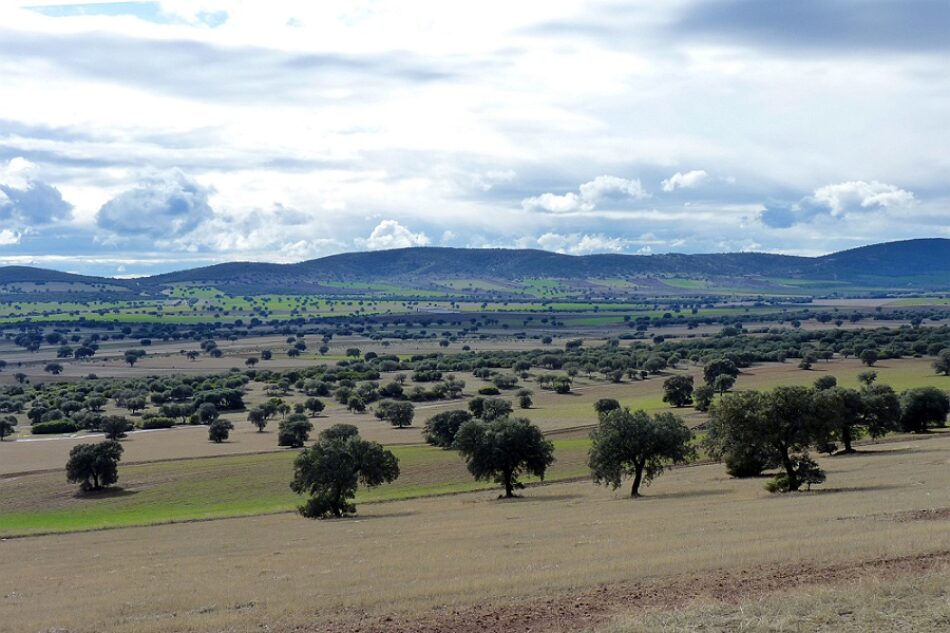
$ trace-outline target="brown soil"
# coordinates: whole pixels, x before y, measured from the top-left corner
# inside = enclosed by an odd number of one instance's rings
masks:
[[[707,600],[732,604],[744,600],[798,587],[850,582],[867,577],[885,578],[924,573],[950,565],[950,550],[914,556],[871,560],[847,566],[822,567],[817,565],[768,566],[739,571],[728,571],[672,580],[613,584],[578,593],[534,597],[507,604],[490,604],[459,609],[439,609],[420,616],[406,617],[367,617],[354,611],[331,623],[321,623],[319,628],[296,628],[297,633],[325,632],[334,633],[522,633],[587,631],[607,621],[610,617],[642,610],[669,610],[684,607],[698,600]]]

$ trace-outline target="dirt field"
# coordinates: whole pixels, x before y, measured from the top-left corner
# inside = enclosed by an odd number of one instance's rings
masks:
[[[943,604],[926,578],[940,570],[950,551],[950,435],[876,446],[852,456],[820,459],[829,481],[816,492],[774,496],[764,492],[761,479],[729,480],[720,464],[679,468],[661,476],[639,501],[581,481],[529,489],[521,500],[497,501],[493,492],[362,505],[358,518],[317,523],[289,514],[0,541],[0,631],[136,632],[186,631],[510,631],[655,630],[624,619],[649,606],[661,610],[650,615],[676,623],[655,596],[666,591],[695,613],[722,614],[701,600],[744,600],[812,581],[861,582],[903,570],[921,576],[922,604]]]

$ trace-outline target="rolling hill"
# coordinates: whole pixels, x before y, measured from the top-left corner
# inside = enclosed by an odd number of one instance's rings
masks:
[[[574,256],[538,250],[474,249],[423,247],[341,254],[292,264],[233,262],[130,280],[90,277],[21,266],[0,268],[0,287],[26,292],[50,284],[79,287],[142,295],[157,294],[168,287],[182,284],[213,286],[233,294],[339,292],[347,284],[384,284],[417,289],[443,287],[446,280],[483,280],[505,285],[533,279],[555,279],[570,284],[606,278],[635,280],[646,291],[663,286],[662,280],[670,277],[707,280],[708,285],[762,288],[780,286],[785,283],[856,288],[933,290],[950,289],[950,239],[920,239],[865,246],[818,257],[801,257],[759,253],[627,255],[609,254]]]

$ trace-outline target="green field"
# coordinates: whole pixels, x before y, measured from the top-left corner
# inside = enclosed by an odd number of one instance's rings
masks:
[[[63,532],[243,516],[292,511],[303,499],[289,489],[296,451],[171,461],[120,466],[119,489],[100,494],[81,495],[73,485],[66,483],[62,472],[34,474],[0,481],[0,536]],[[474,482],[457,453],[420,445],[391,447],[400,461],[401,476],[396,482],[373,489],[360,489],[356,503],[377,502],[478,490],[495,487],[491,482]],[[586,476],[588,471],[584,463],[589,442],[585,439],[554,440],[557,461],[549,471],[548,482]],[[529,477],[526,482],[537,481]]]

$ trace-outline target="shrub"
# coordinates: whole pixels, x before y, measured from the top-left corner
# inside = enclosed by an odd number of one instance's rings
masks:
[[[33,435],[44,434],[49,434],[72,433],[79,431],[80,427],[75,423],[69,420],[54,420],[35,424],[31,427]]]
[[[154,417],[144,418],[138,422],[139,428],[148,430],[153,429],[164,429],[173,427],[175,424],[175,420],[171,418],[158,416],[159,417]]]
[[[494,386],[484,386],[478,389],[478,393],[481,395],[492,396],[496,396],[500,394],[500,392],[498,388]]]

